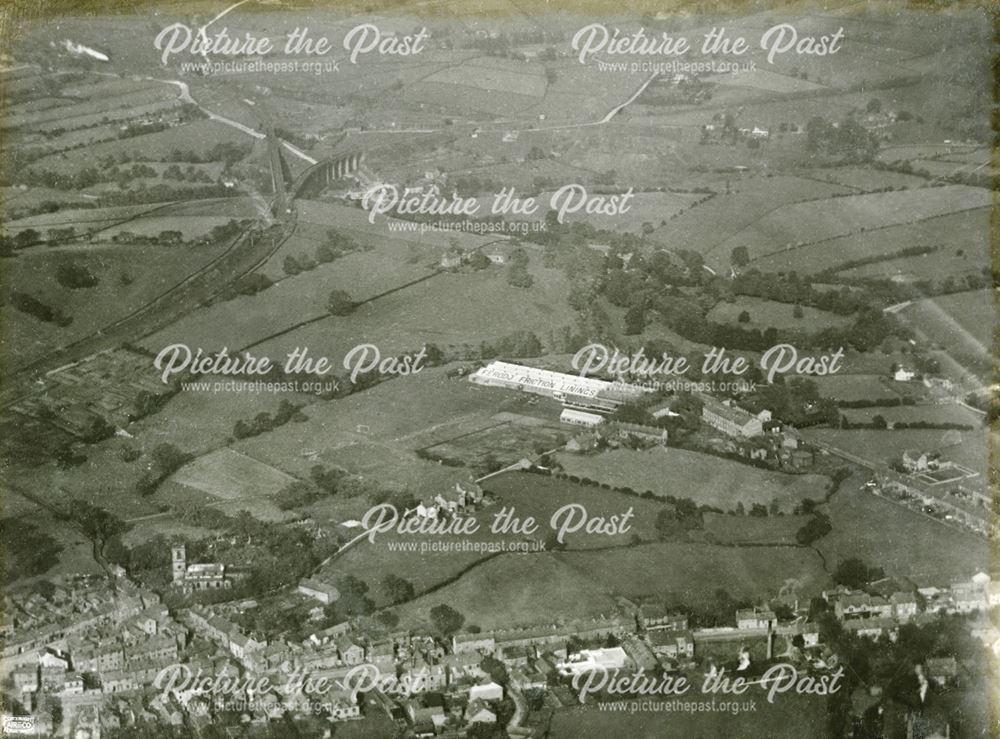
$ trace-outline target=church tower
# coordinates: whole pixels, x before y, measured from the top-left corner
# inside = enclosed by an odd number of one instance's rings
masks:
[[[174,584],[183,584],[186,574],[186,546],[182,544],[172,546],[172,579]]]

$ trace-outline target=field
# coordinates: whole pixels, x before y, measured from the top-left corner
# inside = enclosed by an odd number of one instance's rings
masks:
[[[402,535],[391,532],[377,536],[375,542],[361,541],[328,565],[329,572],[334,575],[351,574],[363,580],[381,579],[383,573],[390,572],[413,582],[417,592],[434,591],[460,577],[456,584],[466,588],[465,579],[477,580],[479,569],[487,566],[486,560],[496,556],[500,545],[512,546],[534,541],[536,549],[554,529],[550,525],[553,514],[567,504],[582,505],[591,517],[621,516],[631,508],[633,512],[629,530],[615,535],[588,534],[582,531],[567,534],[565,541],[570,550],[579,550],[624,547],[635,537],[648,541],[655,540],[654,521],[663,504],[551,478],[523,473],[509,473],[484,482],[484,487],[497,501],[474,514],[481,527],[471,535],[454,536]],[[513,509],[513,515],[522,521],[533,516],[539,528],[533,533],[524,535],[500,531],[493,533],[490,528],[496,517],[505,507]],[[548,557],[545,553],[533,550],[525,553],[500,554],[518,562],[528,558]],[[391,542],[411,542],[424,547],[419,557]],[[454,541],[460,549],[439,551],[429,547],[442,542],[445,546]],[[483,551],[462,549],[477,543]],[[376,601],[382,604],[384,596],[375,592]],[[376,592],[377,580],[369,583]],[[579,587],[574,577],[572,587]]]
[[[993,339],[993,330],[996,320],[996,309],[989,291],[971,291],[939,296],[919,301],[903,309],[898,315],[927,336],[932,342],[957,355],[975,354],[989,357]]]
[[[710,543],[731,544],[757,544],[796,545],[795,533],[809,520],[810,516],[788,515],[760,517],[710,513],[705,513],[704,518],[705,540]]]
[[[175,247],[102,243],[93,242],[52,249],[42,247],[21,251],[15,258],[6,260],[4,273],[0,281],[6,301],[0,313],[3,317],[8,362],[15,365],[39,358],[57,347],[89,334],[136,310],[217,256],[222,246]],[[59,327],[17,310],[8,302],[14,290],[26,291],[46,304],[58,307],[74,319],[67,327]],[[95,287],[69,290],[56,280],[56,269],[63,264],[83,266],[100,281]]]
[[[109,155],[117,157],[124,153],[131,160],[150,160],[161,161],[168,158],[176,150],[195,153],[202,157],[215,146],[222,143],[245,143],[253,141],[250,137],[227,125],[207,120],[197,120],[185,125],[121,140],[114,140],[44,157],[32,163],[32,169],[59,172],[74,172],[86,167],[95,167]]]
[[[255,296],[243,297],[213,305],[146,339],[142,344],[154,350],[176,341],[212,348],[225,346],[246,348],[256,344],[255,353],[279,358],[296,347],[308,347],[313,355],[326,355],[338,366],[346,352],[356,345],[376,340],[383,357],[405,352],[416,352],[425,342],[444,346],[495,340],[519,329],[534,331],[543,339],[552,327],[574,324],[574,314],[564,302],[569,282],[561,271],[542,267],[537,259],[529,268],[536,282],[529,290],[509,286],[504,271],[492,267],[473,274],[441,273],[357,307],[350,316],[328,316],[325,306],[330,290],[345,289],[355,302],[363,301],[429,274],[427,268],[407,263],[394,248],[387,246],[372,251],[352,254],[285,281]]]
[[[822,499],[829,481],[822,475],[790,475],[762,470],[733,461],[675,448],[655,448],[645,451],[618,449],[594,455],[580,455],[561,453],[557,455],[567,474],[631,488],[640,492],[651,490],[658,496],[688,497],[700,505],[707,505],[730,511],[741,502],[748,511],[756,503],[768,506],[775,500],[783,511],[790,512],[805,498]]]
[[[789,176],[761,177],[749,177],[733,176],[730,185],[732,194],[718,196],[688,211],[654,232],[648,238],[669,247],[694,250],[706,255],[727,239],[749,227],[757,220],[764,217],[775,208],[775,203],[791,203],[826,198],[836,194],[846,194],[850,191],[842,186]],[[718,258],[728,267],[729,251]]]
[[[978,428],[984,423],[984,416],[956,403],[926,405],[848,409],[841,409],[841,414],[852,423],[870,423],[875,415],[881,415],[888,423],[890,427],[896,423],[905,423],[924,422],[938,424],[958,424]]]
[[[827,242],[835,238],[973,209],[985,207],[990,204],[990,193],[985,189],[956,185],[941,187],[848,196],[830,199],[821,206],[816,203],[795,203],[780,206],[748,227],[721,242],[706,255],[707,261],[721,265],[735,246],[747,246],[752,260],[794,249],[803,243],[802,233],[808,234],[808,243]]]
[[[895,189],[923,187],[927,181],[922,177],[868,167],[854,166],[843,166],[815,171],[815,176],[820,179],[850,187],[865,192],[882,190],[888,187]]]
[[[762,546],[737,547],[665,542],[603,551],[573,551],[556,553],[555,558],[587,577],[590,586],[616,596],[631,598],[670,596],[683,603],[698,606],[706,605],[720,587],[737,599],[747,598],[755,600],[773,597],[791,580],[796,581],[801,598],[806,599],[828,585],[829,580],[816,553],[808,548],[781,546],[772,547]]]
[[[204,492],[224,500],[231,500],[244,497],[258,497],[276,494],[295,479],[272,467],[231,449],[223,449],[198,458],[173,474],[173,481]]]
[[[979,537],[950,528],[861,489],[862,478],[856,475],[844,482],[841,488],[832,498],[828,506],[833,530],[814,545],[824,554],[831,568],[841,560],[854,557],[884,569],[887,575],[908,577],[921,586],[932,585],[945,588],[953,581],[964,580],[985,567],[988,561],[988,543]],[[915,432],[891,432],[891,435]]]
[[[842,327],[850,323],[850,317],[839,315],[807,306],[801,306],[802,318],[796,318],[793,314],[795,306],[792,304],[747,296],[738,296],[732,301],[719,301],[706,316],[710,322],[738,324],[738,318],[743,311],[747,312],[750,318],[749,322],[741,325],[752,328],[765,329],[772,326],[780,331],[797,329],[812,332],[829,328]]]
[[[822,377],[814,377],[808,378],[816,384],[821,397],[847,402],[869,400],[873,401],[892,400],[900,397],[900,393],[881,375],[851,374],[836,374]],[[899,385],[899,390],[905,389],[906,385]]]
[[[915,223],[897,225],[844,236],[819,243],[813,243],[754,259],[751,266],[762,271],[813,273],[836,268],[851,260],[867,259],[877,255],[890,256],[908,248],[919,246],[939,248],[929,255],[874,263],[843,273],[850,276],[878,275],[891,276],[912,274],[917,277],[937,277],[952,273],[943,271],[958,266],[955,257],[959,248],[972,258],[970,264],[961,259],[962,271],[979,271],[981,265],[975,258],[988,252],[988,209],[973,208],[937,217],[925,218],[918,214]]]
[[[477,625],[485,630],[531,624],[554,623],[560,619],[594,617],[611,614],[615,608],[614,600],[596,584],[592,575],[563,562],[563,556],[546,553],[501,554],[472,568],[456,581],[399,607],[400,629],[427,630],[430,626],[429,611],[440,603],[452,604],[465,616],[466,625]]]

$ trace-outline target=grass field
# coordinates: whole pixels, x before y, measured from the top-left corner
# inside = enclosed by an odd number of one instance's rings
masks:
[[[797,271],[801,273],[812,273],[835,268],[851,260],[866,259],[879,254],[888,256],[914,246],[941,247],[930,255],[876,263],[845,272],[846,275],[862,276],[868,274],[889,276],[912,273],[917,276],[939,277],[950,273],[943,270],[961,265],[963,270],[979,271],[983,265],[988,248],[988,208],[974,208],[933,218],[916,214],[917,222],[892,226],[844,236],[752,259],[752,266],[763,271]],[[955,257],[957,249],[962,249],[972,263],[956,262]],[[804,231],[811,237],[807,240],[813,243],[812,231]],[[978,255],[984,255],[983,262],[976,262]],[[895,194],[901,196],[913,191]]]
[[[493,555],[488,551],[421,551],[417,557],[414,552],[389,549],[387,542],[418,542],[429,546],[437,542],[515,543],[530,540],[543,542],[552,531],[552,516],[566,504],[582,505],[591,517],[621,516],[631,508],[633,512],[629,530],[615,535],[590,534],[580,531],[567,534],[564,541],[570,549],[593,549],[625,546],[636,536],[647,541],[655,539],[654,521],[663,504],[620,494],[598,488],[526,473],[509,473],[484,482],[484,489],[492,493],[498,501],[474,514],[480,525],[478,532],[466,536],[401,535],[391,532],[377,536],[375,542],[361,541],[327,566],[331,574],[352,574],[375,585],[381,574],[390,572],[413,582],[418,593],[441,585],[460,575],[466,568]],[[523,535],[507,531],[491,532],[494,520],[504,507],[513,508],[513,515],[522,521],[533,516],[538,528],[534,533]],[[538,552],[509,555],[522,558],[548,556]],[[473,577],[481,565],[477,565],[466,577]],[[377,602],[384,603],[384,597],[376,593]]]
[[[845,481],[828,506],[833,530],[815,544],[832,568],[843,559],[858,557],[872,565],[882,567],[887,575],[908,577],[920,585],[948,586],[953,581],[966,580],[973,574],[988,567],[988,544],[982,538],[944,526],[935,521],[861,489],[862,478],[857,475]]]
[[[881,415],[891,426],[896,423],[911,423],[918,422],[958,424],[979,428],[984,422],[984,417],[963,406],[954,404],[939,404],[877,408],[842,409],[840,413],[852,423],[870,423],[874,415]]]
[[[851,191],[843,186],[788,176],[762,177],[744,177],[734,176],[730,183],[732,194],[718,196],[699,206],[691,209],[657,230],[648,238],[669,247],[689,249],[706,255],[727,239],[749,227],[757,220],[764,217],[780,204],[824,198],[837,194],[846,194]],[[728,267],[729,251],[711,262],[723,262]]]
[[[920,301],[900,311],[900,316],[926,335],[929,339],[949,351],[961,354],[976,354],[988,356],[993,342],[993,332],[997,314],[990,291],[971,291],[939,296]]]
[[[761,517],[708,513],[704,515],[705,537],[706,541],[724,544],[773,544],[792,545],[796,543],[795,534],[809,520],[809,516],[791,515]]]
[[[896,189],[921,187],[926,184],[926,180],[921,177],[885,170],[880,170],[869,167],[855,166],[846,166],[818,170],[814,173],[817,178],[863,191],[881,190],[887,187]]]
[[[828,479],[820,475],[792,475],[762,470],[733,461],[675,448],[655,448],[645,451],[618,449],[594,455],[578,455],[563,453],[556,455],[568,474],[609,483],[616,486],[627,486],[638,491],[652,490],[656,495],[692,498],[698,505],[710,505],[729,512],[741,501],[747,510],[755,503],[768,506],[776,499],[782,511],[789,512],[805,498],[822,499],[828,485]]]
[[[707,319],[712,322],[736,324],[754,328],[764,329],[771,327],[781,330],[799,330],[812,332],[829,328],[842,327],[850,323],[850,317],[839,315],[807,306],[801,306],[802,318],[797,318],[793,315],[795,306],[792,304],[747,296],[738,296],[732,302],[724,301],[717,303],[707,315]],[[750,321],[745,324],[738,324],[738,318],[744,310],[750,315]]]
[[[836,401],[892,400],[900,397],[900,393],[885,380],[883,375],[855,374],[821,376],[808,378],[817,385],[821,397],[830,398]],[[899,386],[900,390],[907,386]]]
[[[251,141],[250,137],[226,125],[208,120],[197,120],[185,125],[122,140],[114,140],[44,157],[32,163],[32,168],[57,172],[73,172],[85,167],[96,167],[100,160],[110,155],[117,157],[123,152],[131,159],[147,159],[160,161],[169,157],[174,150],[192,151],[202,156],[219,143],[247,143]]]
[[[610,594],[633,598],[670,596],[685,604],[706,605],[720,587],[735,598],[764,599],[774,597],[788,580],[796,580],[802,599],[817,593],[830,582],[819,557],[808,548],[781,546],[728,547],[703,544],[666,542],[612,550],[559,552],[554,556],[587,578],[590,585]]]
[[[989,192],[983,189],[958,185],[858,195],[830,199],[824,203],[795,203],[782,205],[717,245],[706,256],[707,260],[717,264],[729,258],[732,247],[747,246],[752,260],[793,249],[805,242],[813,243],[895,225],[906,224],[955,212],[985,207],[990,203]]]
[[[174,473],[173,481],[207,493],[223,500],[231,500],[244,497],[258,497],[275,494],[295,479],[272,467],[231,449],[223,449],[198,458]]]
[[[556,622],[560,619],[594,617],[611,614],[615,607],[613,599],[596,583],[591,575],[563,562],[563,556],[546,553],[531,554],[503,554],[477,565],[455,582],[399,607],[400,628],[418,630],[432,629],[428,612],[439,603],[451,604],[466,617],[466,628],[471,624],[480,626],[484,630],[524,625]]]
[[[54,348],[86,335],[134,311],[208,262],[220,252],[221,246],[167,247],[92,242],[54,249],[35,248],[19,253],[16,258],[6,260],[0,283],[6,303],[0,311],[3,320],[8,363],[14,366],[43,356]],[[58,327],[15,309],[9,301],[14,290],[26,291],[46,304],[59,307],[74,319],[68,326]],[[83,266],[100,281],[95,287],[69,290],[56,280],[56,269],[64,263]]]

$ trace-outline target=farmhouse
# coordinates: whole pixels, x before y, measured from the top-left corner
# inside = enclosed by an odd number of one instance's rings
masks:
[[[770,411],[763,411],[756,416],[738,407],[721,402],[710,396],[703,394],[699,394],[699,399],[703,402],[702,415],[703,422],[729,436],[748,438],[758,436],[763,433],[763,424],[771,419]]]
[[[916,472],[941,469],[947,469],[954,465],[952,462],[941,459],[941,455],[936,452],[924,452],[917,450],[908,449],[903,451],[902,460],[902,466],[908,472]]]

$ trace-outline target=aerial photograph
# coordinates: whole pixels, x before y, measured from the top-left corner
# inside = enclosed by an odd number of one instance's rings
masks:
[[[5,0],[0,14],[0,736],[72,739],[986,739],[1000,736],[1000,528],[994,514],[1000,386],[994,378],[994,207],[1000,4],[925,0],[623,0]]]

